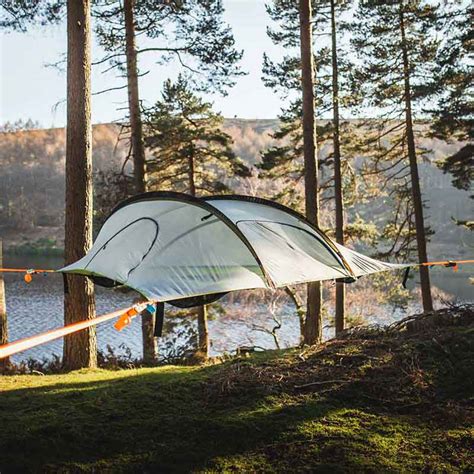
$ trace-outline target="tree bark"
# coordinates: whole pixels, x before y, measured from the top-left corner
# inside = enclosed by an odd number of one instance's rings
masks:
[[[339,101],[339,95],[337,45],[336,15],[335,8],[335,0],[330,0],[331,12],[332,59],[332,91],[333,113],[333,143],[334,165],[334,181],[335,203],[335,222],[336,226],[335,231],[336,239],[337,243],[344,245],[344,212],[341,163],[340,138]],[[345,285],[341,282],[336,282],[335,328],[336,335],[344,330],[345,310]]]
[[[137,59],[134,14],[134,10],[135,0],[124,0],[125,31],[126,35],[127,84],[132,147],[134,169],[135,187],[137,193],[142,193],[146,191],[146,170],[145,151],[143,139],[143,129],[141,115],[139,96]]]
[[[3,273],[0,272],[0,345],[8,344],[8,330],[7,317],[6,306],[5,289],[4,282]],[[0,372],[9,365],[9,358],[0,359]],[[2,240],[0,240],[0,268],[3,267],[3,255]]]
[[[209,336],[208,327],[207,308],[205,305],[197,308],[198,332],[198,352],[202,358],[207,359],[209,355]],[[195,173],[195,165],[193,147],[190,145],[188,155],[188,181],[189,192],[192,196],[196,196]]]
[[[146,192],[146,181],[147,183],[145,152],[143,137],[143,129],[140,106],[138,82],[138,75],[136,42],[134,12],[135,0],[124,0],[125,33],[126,41],[127,83],[132,149],[134,168],[134,176],[136,193],[142,193]],[[157,345],[154,337],[153,324],[153,318],[141,317],[142,327],[142,332],[143,358],[149,361],[157,359]]]
[[[209,336],[208,327],[207,306],[204,305],[197,308],[198,324],[198,351],[200,355],[204,358],[208,359],[209,349]]]
[[[404,84],[405,116],[408,154],[409,158],[413,203],[415,218],[416,235],[419,263],[428,262],[425,228],[424,226],[423,205],[417,161],[416,150],[413,127],[411,99],[410,69],[408,53],[406,41],[403,2],[401,2],[399,12],[402,54],[403,62]],[[425,313],[433,310],[430,281],[429,268],[425,266],[419,266],[423,307]]]
[[[92,245],[92,228],[93,206],[92,167],[91,88],[90,80],[91,60],[90,0],[68,0],[67,7],[68,50],[67,71],[67,132],[66,155],[66,185],[65,242],[65,263],[69,264],[83,257]],[[64,300],[64,314],[65,324],[95,317],[94,287],[88,279],[75,275],[68,275],[68,288]],[[93,327],[65,337],[63,352],[63,363],[65,368],[71,370],[87,367],[95,367],[97,363],[97,346],[95,329]]]
[[[314,66],[312,46],[312,15],[311,0],[299,0],[300,26],[300,39],[302,94],[303,106],[303,141],[305,176],[305,206],[306,216],[313,224],[318,225],[319,204],[318,195],[318,177],[315,108],[314,97]],[[322,334],[322,315],[321,308],[322,302],[321,285],[319,281],[307,284],[307,309],[305,325],[304,342],[308,344],[315,344],[320,342]]]
[[[195,174],[195,166],[194,161],[193,150],[191,146],[188,151],[188,170],[189,192],[192,196],[196,196]]]
[[[148,365],[152,365],[156,363],[158,358],[158,351],[157,338],[154,336],[155,332],[155,317],[147,311],[143,311],[141,316],[142,324],[142,340],[150,341],[150,344],[143,345],[143,362]]]

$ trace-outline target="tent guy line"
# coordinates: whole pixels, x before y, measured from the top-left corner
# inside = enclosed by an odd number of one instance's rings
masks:
[[[109,320],[119,318],[115,326],[119,330],[129,324],[132,318],[145,311],[153,312],[154,305],[165,302],[183,309],[210,303],[233,291],[262,288],[272,289],[316,281],[333,280],[351,283],[363,276],[384,271],[415,267],[440,265],[457,269],[458,264],[474,262],[470,260],[393,264],[371,258],[334,242],[301,214],[283,205],[257,197],[237,195],[210,196],[201,198],[174,192],[149,192],[132,197],[120,203],[106,219],[91,249],[83,258],[58,270],[0,268],[0,272],[4,271],[25,273],[25,281],[29,282],[35,273],[62,273],[66,281],[69,275],[87,276],[97,284],[108,287],[125,286],[140,293],[145,303],[76,323],[0,347],[0,358],[8,356]]]
[[[448,268],[453,268],[455,272],[457,266],[464,264],[470,264],[474,263],[474,259],[468,259],[466,260],[455,260],[433,261],[426,262],[420,263],[415,263],[407,264],[406,267],[415,268],[415,267],[426,266],[430,267],[441,266]],[[23,273],[32,275],[37,274],[55,273],[59,273],[59,269],[40,269],[30,268],[26,269],[10,268],[0,268],[0,273]]]
[[[139,315],[145,310],[150,311],[150,305],[158,303],[153,301],[148,301],[145,303],[129,307],[72,324],[30,337],[22,339],[0,346],[0,359],[5,358],[74,333],[85,329],[114,319],[119,318],[114,326],[119,332],[131,322],[132,318]],[[436,266],[438,265],[455,267],[453,263],[457,265],[459,264],[474,263],[474,260],[462,260],[458,261],[425,262],[424,264],[414,264],[409,267],[416,267],[422,265]],[[25,272],[29,270],[23,269],[5,269],[1,268],[0,272],[6,271]],[[48,272],[55,272],[55,270],[48,270]]]

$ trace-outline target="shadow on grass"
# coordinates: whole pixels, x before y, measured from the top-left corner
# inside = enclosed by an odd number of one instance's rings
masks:
[[[412,470],[447,470],[468,467],[470,438],[467,418],[432,419],[426,403],[450,403],[452,386],[468,375],[469,365],[461,370],[450,359],[456,356],[454,349],[459,340],[444,346],[438,341],[426,346],[402,345],[397,349],[406,352],[407,365],[394,365],[389,343],[378,348],[390,357],[376,357],[377,353],[365,348],[366,358],[358,357],[347,341],[332,349],[315,355],[302,362],[294,355],[282,370],[280,360],[246,362],[250,368],[276,367],[284,374],[282,383],[278,384],[263,376],[245,380],[236,391],[221,393],[213,382],[233,368],[232,363],[212,367],[151,369],[141,371],[97,372],[60,376],[61,383],[48,384],[50,379],[39,378],[34,387],[8,390],[0,394],[0,472],[33,471],[186,472],[210,469],[221,471],[307,471],[364,472]],[[308,382],[335,372],[340,377],[352,375],[346,384],[296,390],[293,376],[298,373]],[[418,371],[429,373],[431,384],[424,395],[422,386],[414,393],[409,389]],[[397,408],[397,399],[383,398],[398,392],[407,400],[408,412]],[[469,358],[472,364],[472,332],[471,343]],[[341,357],[342,348],[349,352]],[[465,354],[466,346],[458,348]]]
[[[205,389],[206,378],[213,375],[214,368],[203,368],[188,374],[161,373],[159,369],[143,374],[110,380],[73,383],[61,383],[42,387],[13,390],[1,394],[0,471],[63,467],[86,468],[95,464],[96,468],[119,470],[142,470],[148,467],[164,471],[186,471],[203,469],[212,458],[238,454],[257,447],[261,443],[277,439],[281,433],[299,421],[324,415],[330,407],[325,405],[280,407],[265,403],[263,392],[254,391],[216,403],[210,401]]]

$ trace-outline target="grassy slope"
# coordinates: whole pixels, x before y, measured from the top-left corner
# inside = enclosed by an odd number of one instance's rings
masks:
[[[209,367],[170,367],[121,371],[81,371],[65,375],[0,377],[0,471],[118,471],[159,472],[220,470],[373,472],[426,471],[472,471],[473,415],[468,403],[473,400],[474,328],[471,314],[468,322],[415,334],[362,334],[326,344],[318,350],[273,352]],[[300,386],[315,381],[320,383],[304,387]]]

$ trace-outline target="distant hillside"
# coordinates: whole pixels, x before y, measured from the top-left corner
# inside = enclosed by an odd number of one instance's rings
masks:
[[[51,239],[62,247],[64,195],[65,130],[61,128],[32,130],[0,133],[0,164],[2,171],[0,175],[0,236],[4,241],[6,247],[16,246],[42,239]],[[456,256],[472,252],[473,245],[472,234],[454,225],[450,216],[466,216],[467,206],[473,202],[468,200],[468,193],[452,188],[451,177],[444,174],[431,163],[458,149],[461,144],[453,143],[449,144],[435,139],[422,139],[421,146],[430,150],[428,162],[420,166],[424,196],[429,207],[427,214],[429,224],[437,231],[430,247],[437,249],[434,253],[439,254],[449,248],[449,255]],[[277,119],[251,120],[234,118],[225,120],[224,128],[234,141],[234,151],[247,163],[254,164],[259,161],[261,151],[276,143],[270,134],[279,126]],[[93,161],[95,171],[119,170],[129,152],[126,137],[120,135],[121,127],[115,124],[100,124],[93,127]],[[326,147],[320,153],[326,153]]]

